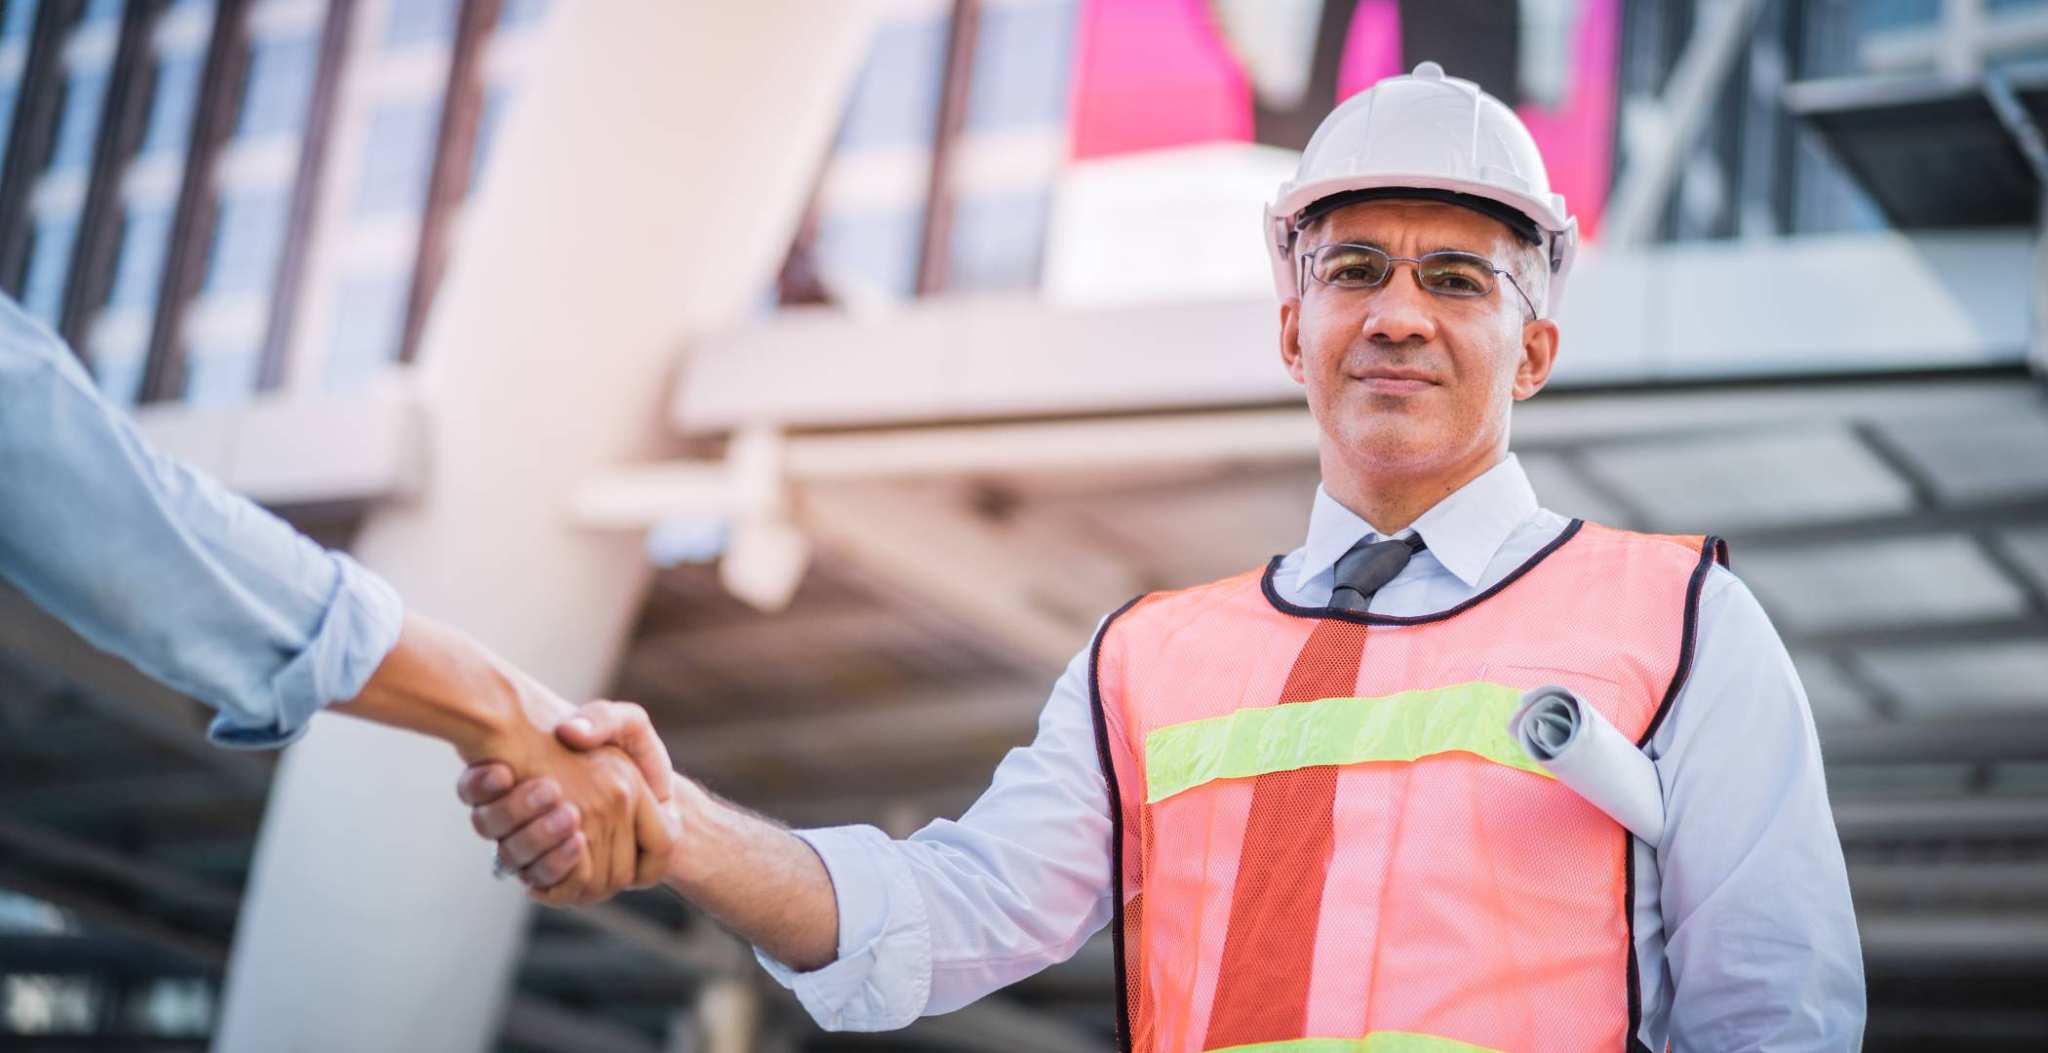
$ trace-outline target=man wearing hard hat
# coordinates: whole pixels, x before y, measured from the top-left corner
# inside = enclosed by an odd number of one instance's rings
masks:
[[[1808,705],[1781,641],[1713,538],[1633,534],[1543,510],[1508,445],[1511,406],[1545,386],[1560,346],[1554,315],[1577,251],[1577,227],[1517,116],[1472,84],[1425,63],[1347,100],[1324,121],[1265,217],[1280,305],[1280,355],[1319,423],[1321,480],[1304,545],[1265,567],[1195,588],[1143,597],[1110,616],[1055,686],[1033,744],[1009,755],[968,813],[896,842],[870,826],[790,832],[676,779],[683,828],[667,882],[760,948],[763,962],[825,1027],[880,1030],[953,1009],[1072,955],[1095,930],[1112,927],[1124,1050],[1369,1053],[1703,1049],[1846,1050],[1860,1045],[1865,1005],[1857,934]],[[1503,736],[1502,694],[1566,684],[1655,764],[1664,832],[1649,844],[1533,766]],[[504,769],[483,765],[463,777],[478,827],[536,888],[555,883],[574,857]],[[637,707],[595,703],[563,737],[580,747],[652,734]]]

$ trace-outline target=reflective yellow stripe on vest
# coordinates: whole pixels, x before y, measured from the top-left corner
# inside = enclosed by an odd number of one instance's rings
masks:
[[[1316,1037],[1238,1045],[1207,1051],[1207,1053],[1501,1053],[1496,1050],[1454,1040],[1417,1033],[1385,1031],[1372,1033],[1360,1038],[1326,1038]]]
[[[1151,804],[1218,779],[1242,778],[1321,765],[1415,761],[1423,757],[1457,751],[1552,779],[1508,734],[1506,725],[1523,692],[1502,684],[1476,681],[1373,698],[1340,697],[1283,705],[1241,709],[1226,715],[1161,727],[1148,734],[1145,741],[1147,800]],[[1373,1046],[1370,1051],[1419,1049],[1439,1047]],[[1329,1046],[1353,1053],[1367,1046]],[[1297,1047],[1319,1053],[1324,1047]]]

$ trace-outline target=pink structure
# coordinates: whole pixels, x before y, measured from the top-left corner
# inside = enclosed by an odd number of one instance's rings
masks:
[[[1204,0],[1083,0],[1073,84],[1070,154],[1074,161],[1203,142],[1252,142],[1256,134],[1251,83]],[[1618,75],[1619,0],[1582,0],[1574,33],[1565,99],[1557,109],[1525,104],[1517,110],[1546,155],[1553,187],[1568,198],[1586,236],[1595,236],[1611,178]],[[1338,90],[1327,106],[1428,56],[1401,55],[1400,10],[1396,0],[1357,0],[1338,73]]]

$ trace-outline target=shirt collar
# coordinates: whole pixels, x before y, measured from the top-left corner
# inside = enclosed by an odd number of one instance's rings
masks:
[[[1537,499],[1517,458],[1513,454],[1429,508],[1405,533],[1419,534],[1436,560],[1468,587],[1476,587],[1484,570],[1515,528],[1539,510]],[[1319,484],[1313,506],[1296,588],[1304,588],[1312,578],[1333,568],[1336,560],[1367,535],[1387,536],[1334,499]]]

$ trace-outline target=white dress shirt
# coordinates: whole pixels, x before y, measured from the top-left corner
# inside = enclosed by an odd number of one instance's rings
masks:
[[[1694,668],[1647,751],[1663,783],[1668,828],[1660,849],[1637,844],[1635,937],[1641,970],[1642,1039],[1649,1049],[1835,1051],[1859,1048],[1866,1012],[1857,930],[1810,710],[1785,648],[1751,592],[1727,568],[1713,567],[1702,589]],[[1055,684],[1031,746],[1012,750],[997,768],[992,785],[958,821],[938,820],[901,842],[868,825],[799,832],[822,857],[834,883],[839,916],[838,960],[799,974],[762,955],[761,962],[829,1030],[902,1028],[920,1015],[949,1012],[1070,956],[1112,917],[1111,823],[1090,713],[1089,648],[1082,649]],[[1412,526],[1428,546],[1371,599],[1371,612],[1412,617],[1449,609],[1502,579],[1565,529],[1568,519],[1542,508],[1512,455],[1427,511]],[[1337,557],[1377,530],[1318,489],[1305,545],[1286,555],[1273,580],[1286,601],[1305,606],[1327,606]]]

